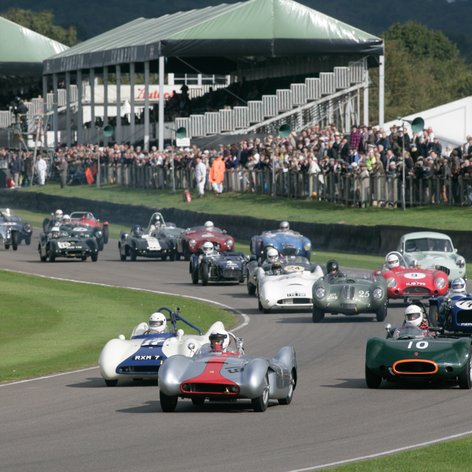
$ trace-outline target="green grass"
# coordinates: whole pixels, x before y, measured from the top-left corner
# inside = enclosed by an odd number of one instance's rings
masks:
[[[183,297],[155,294],[149,292],[54,280],[36,276],[29,276],[0,270],[0,298],[2,302],[2,328],[0,332],[0,382],[16,380],[96,365],[99,354],[106,341],[121,334],[128,337],[136,324],[147,319],[152,312],[165,305],[173,310],[180,306],[182,315],[201,329],[206,330],[215,320],[221,320],[227,326],[235,325],[236,319],[234,315],[215,306]]]
[[[191,210],[197,212],[208,212],[216,214],[232,214],[279,220],[283,219],[321,223],[337,223],[371,225],[386,225],[424,227],[439,229],[472,230],[471,215],[472,209],[468,207],[437,207],[433,206],[402,209],[390,209],[370,207],[363,209],[346,207],[339,205],[278,197],[274,199],[269,196],[249,193],[224,193],[221,197],[217,198],[210,194],[200,199],[194,198],[190,204],[183,200],[183,191],[141,190],[127,188],[119,186],[73,186],[62,189],[56,184],[50,184],[43,187],[35,186],[24,190],[66,197],[75,197],[96,200],[104,200],[114,203],[144,205],[152,209],[175,208]]]

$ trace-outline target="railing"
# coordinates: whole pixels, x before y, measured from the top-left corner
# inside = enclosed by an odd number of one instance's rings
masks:
[[[377,206],[402,207],[402,175],[372,175],[364,177],[358,174],[335,175],[331,174],[308,174],[294,171],[278,172],[274,176],[270,169],[251,171],[245,170],[228,170],[225,175],[224,190],[234,192],[250,192],[278,197],[324,201],[358,207]],[[142,165],[124,165],[118,164],[101,164],[101,185],[116,184],[127,187],[145,189],[163,189],[180,191],[186,189],[195,189],[194,169],[175,168],[173,172],[169,167]],[[405,182],[405,206],[448,205],[472,205],[472,179],[461,176],[444,178],[436,176],[428,178],[417,178],[413,176],[407,176]],[[70,164],[69,171],[74,184],[85,184],[85,180],[83,168],[76,169]],[[207,192],[212,189],[207,183]]]

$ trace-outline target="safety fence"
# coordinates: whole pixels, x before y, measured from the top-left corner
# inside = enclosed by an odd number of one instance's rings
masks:
[[[360,207],[373,206],[385,206],[396,207],[404,205],[410,206],[439,205],[472,205],[472,178],[463,176],[418,178],[414,176],[406,175],[404,182],[401,173],[386,175],[344,174],[308,174],[290,170],[273,173],[270,168],[255,171],[232,169],[225,172],[224,190],[232,192],[250,192],[278,197],[301,199],[310,199]],[[196,188],[193,168],[170,168],[163,166],[122,165],[118,164],[101,164],[99,185],[116,184],[131,188],[150,189],[163,189],[179,191],[187,189],[192,190]],[[87,184],[83,167],[77,168],[69,165],[69,184]],[[211,186],[208,182],[206,186],[207,192],[211,191]],[[99,172],[95,172],[95,183]]]

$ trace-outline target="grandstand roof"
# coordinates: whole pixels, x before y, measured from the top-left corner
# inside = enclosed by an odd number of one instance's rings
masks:
[[[201,71],[210,70],[206,65],[211,64],[211,73],[227,73],[235,69],[235,63],[242,60],[246,62],[260,62],[261,58],[298,57],[317,54],[371,55],[376,56],[383,54],[383,40],[379,38],[291,0],[249,0],[233,4],[225,4],[187,11],[150,19],[139,18],[75,46],[49,59],[44,62],[44,73],[50,73],[136,62],[152,61],[161,56],[168,58],[180,58],[174,64],[187,58],[192,58],[192,65]],[[166,70],[172,63],[168,61]]]
[[[0,16],[0,78],[34,76],[41,77],[43,61],[48,58],[67,49],[67,46],[46,37]]]

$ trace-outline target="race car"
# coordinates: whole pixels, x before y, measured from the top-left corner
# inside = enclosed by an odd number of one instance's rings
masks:
[[[431,327],[429,332],[436,336],[426,335],[420,328],[413,326],[405,326],[398,329],[396,334],[389,323],[386,327],[387,333],[386,338],[375,337],[369,339],[366,346],[365,379],[368,388],[380,388],[383,379],[390,380],[429,382],[437,380],[448,381],[458,384],[461,389],[471,389],[471,337],[463,338],[445,335],[441,330],[436,331]]]
[[[277,264],[272,265],[271,270],[265,270],[259,265],[255,271],[254,277],[257,288],[258,302],[258,310],[268,313],[271,309],[278,308],[302,309],[307,308],[312,309],[313,304],[312,295],[312,289],[313,285],[319,278],[324,276],[323,270],[320,265],[312,264],[306,257],[298,256],[283,257]]]
[[[369,278],[347,275],[343,277],[334,277],[326,276],[317,280],[313,285],[312,291],[313,295],[312,322],[316,323],[320,322],[324,319],[325,313],[338,314],[342,314],[350,316],[356,316],[360,314],[371,313],[375,314],[377,321],[383,321],[387,315],[387,306],[388,302],[386,281],[383,277],[374,275]]]
[[[21,242],[24,241],[26,245],[30,245],[32,236],[33,226],[28,222],[24,222],[20,216],[16,215],[14,211],[8,208],[0,208],[0,244],[3,244],[5,249],[11,248],[16,251]]]
[[[459,255],[453,245],[451,238],[445,234],[436,232],[426,231],[408,233],[402,236],[398,244],[397,251],[403,255],[409,267],[419,267],[425,269],[434,269],[444,271],[448,276],[449,282],[457,278],[462,278],[466,279],[466,262],[463,256]]]
[[[75,211],[70,214],[71,222],[76,224],[85,225],[95,229],[102,232],[103,238],[103,243],[107,244],[109,240],[109,222],[107,221],[102,222],[101,220],[96,218],[91,212],[83,211]]]
[[[449,284],[447,274],[441,270],[433,269],[423,269],[416,267],[409,267],[402,254],[396,251],[392,251],[386,255],[386,261],[392,260],[398,261],[398,265],[390,268],[388,262],[384,264],[380,270],[374,272],[374,275],[381,275],[387,282],[387,295],[389,299],[415,299],[428,298],[434,296],[442,296],[447,293]]]
[[[189,357],[178,355],[167,360],[161,368],[158,375],[159,381],[161,409],[165,412],[175,411],[179,398],[190,398],[194,405],[203,405],[205,400],[230,402],[241,399],[249,399],[251,407],[256,411],[261,412],[266,410],[271,400],[277,400],[279,404],[286,405],[291,403],[297,382],[297,370],[296,355],[293,346],[283,346],[273,358],[253,357],[245,355],[242,340],[236,337],[233,333],[229,333],[231,342],[226,351],[212,351],[209,344],[203,346],[195,356]]]
[[[238,284],[244,282],[245,270],[245,266],[247,261],[246,257],[243,253],[227,251],[221,252],[213,251],[210,255],[198,253],[192,254],[189,266],[189,270],[193,284],[197,284],[201,280],[202,285],[205,286],[210,282],[234,282]]]
[[[182,232],[176,241],[178,258],[183,256],[186,261],[189,261],[192,254],[197,253],[205,241],[211,241],[216,249],[214,250],[221,252],[234,250],[234,239],[231,235],[227,234],[226,230],[221,229],[212,225],[206,225],[189,228]]]
[[[465,294],[440,297],[432,297],[429,301],[428,321],[434,326],[443,327],[447,332],[452,332],[472,334],[472,293],[463,293]]]
[[[278,250],[279,253],[285,256],[292,256],[296,255],[305,257],[309,260],[311,256],[311,242],[308,238],[293,230],[275,230],[271,231],[266,231],[259,235],[252,236],[250,243],[250,250],[251,254],[255,255],[257,259],[264,259],[266,251],[268,247],[273,247]]]
[[[176,260],[177,256],[176,247],[176,238],[183,230],[171,224],[166,225],[162,217],[160,226],[150,223],[146,229],[142,229],[141,225],[133,225],[129,233],[121,232],[118,246],[121,261],[126,261],[128,257],[130,260],[135,261],[138,257],[155,258]]]
[[[38,251],[42,262],[49,260],[49,262],[55,262],[57,258],[78,259],[85,261],[89,256],[94,263],[98,260],[98,255],[99,251],[96,239],[95,237],[82,231],[70,232],[59,227],[53,227],[49,233],[41,233],[38,245]]]
[[[215,322],[205,334],[197,327],[182,316],[179,309],[173,310],[166,307],[161,307],[157,311],[165,315],[167,319],[166,331],[162,333],[146,334],[147,323],[140,323],[133,330],[130,339],[126,339],[124,334],[107,342],[101,352],[99,358],[99,364],[100,372],[107,386],[116,386],[120,379],[157,379],[158,372],[165,360],[170,357],[177,354],[184,356],[193,356],[200,347],[209,342],[209,333],[224,327],[221,321]],[[192,328],[195,334],[185,334],[183,328]]]

